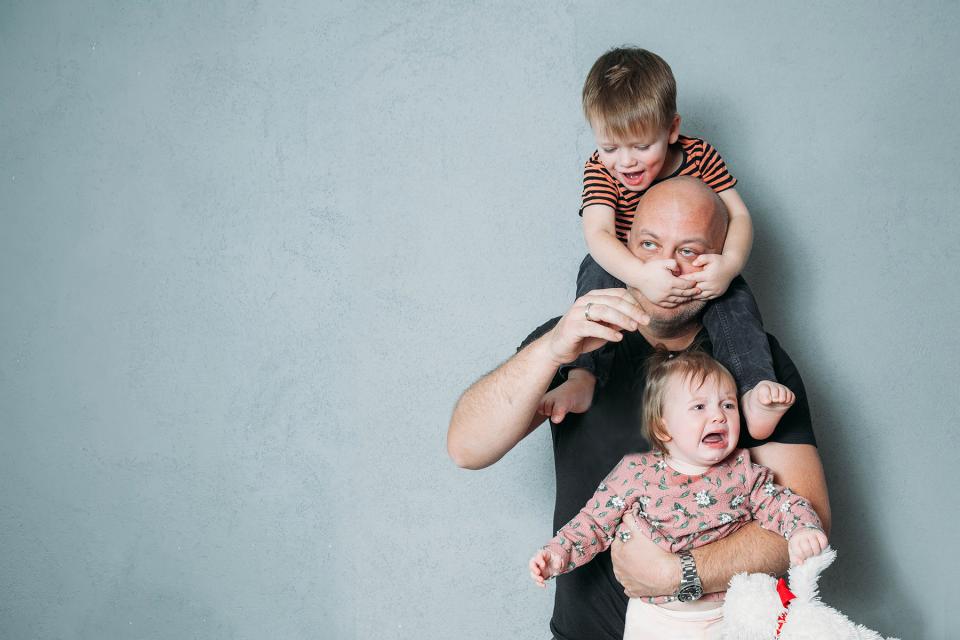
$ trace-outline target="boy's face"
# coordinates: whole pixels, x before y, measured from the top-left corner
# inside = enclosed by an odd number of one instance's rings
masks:
[[[692,384],[692,380],[681,380],[674,376],[668,383],[662,414],[665,429],[670,438],[664,443],[670,456],[688,464],[704,467],[711,466],[721,461],[733,451],[739,438],[740,425],[736,385],[726,375],[721,378],[709,377],[699,387]]]
[[[592,123],[600,161],[609,172],[628,189],[632,191],[643,191],[649,188],[657,178],[664,177],[675,169],[675,157],[670,154],[670,145],[677,141],[679,133],[680,117],[675,116],[671,126],[666,130],[650,134],[634,135],[626,139],[615,136],[606,131],[601,122]]]

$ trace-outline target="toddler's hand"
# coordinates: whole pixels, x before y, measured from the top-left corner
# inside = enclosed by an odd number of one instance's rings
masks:
[[[696,283],[683,278],[677,277],[678,267],[676,260],[652,260],[639,264],[632,277],[632,282],[625,283],[639,290],[645,298],[656,305],[667,308],[671,308],[688,301],[701,293]]]
[[[726,291],[734,277],[739,273],[732,259],[719,254],[704,254],[697,257],[691,264],[696,267],[704,267],[699,271],[683,275],[682,278],[696,284],[701,292],[695,299],[702,300],[709,300],[719,297]]]
[[[791,566],[801,565],[805,560],[822,552],[826,547],[828,543],[827,537],[822,531],[815,529],[803,529],[793,534],[788,542],[788,546]]]
[[[559,555],[550,552],[542,548],[532,557],[529,563],[530,573],[534,581],[541,587],[545,587],[545,580],[560,573],[562,560]]]

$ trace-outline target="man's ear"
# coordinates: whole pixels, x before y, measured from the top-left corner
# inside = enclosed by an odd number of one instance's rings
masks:
[[[668,140],[671,145],[677,142],[679,136],[680,128],[681,118],[679,114],[675,114],[675,115],[669,129],[669,135]]]

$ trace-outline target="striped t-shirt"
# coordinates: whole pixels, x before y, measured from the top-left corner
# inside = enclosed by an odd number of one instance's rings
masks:
[[[584,171],[582,205],[580,211],[592,204],[602,204],[612,207],[615,212],[615,224],[617,236],[622,242],[626,241],[642,191],[631,191],[605,169],[599,159],[598,152],[594,153],[585,165]],[[729,172],[721,156],[713,146],[701,139],[681,136],[677,140],[682,152],[682,158],[679,168],[669,176],[655,181],[655,183],[677,176],[692,176],[698,178],[718,193],[734,187],[737,181]]]

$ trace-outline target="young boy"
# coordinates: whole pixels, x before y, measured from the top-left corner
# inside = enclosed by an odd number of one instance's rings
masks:
[[[769,347],[755,300],[740,274],[747,261],[752,243],[752,226],[749,212],[734,187],[736,183],[716,150],[705,141],[679,134],[681,120],[676,108],[676,83],[669,65],[656,54],[637,48],[616,48],[604,54],[592,65],[583,89],[583,109],[597,142],[597,150],[585,164],[581,213],[585,238],[589,249],[578,276],[577,298],[594,289],[632,286],[653,303],[668,308],[693,300],[710,300],[702,320],[713,343],[716,356],[736,377],[744,417],[751,435],[759,441],[768,437],[796,398],[788,388],[776,382]],[[652,184],[679,175],[696,176],[718,193],[729,214],[729,226],[722,254],[697,254],[694,248],[679,250],[678,255],[640,261],[625,245],[638,200]],[[582,356],[564,371],[568,380],[544,396],[539,411],[559,423],[568,412],[582,413],[590,407],[597,381],[604,383],[613,350],[605,348]],[[678,260],[703,269],[679,278]],[[647,239],[640,247],[656,252],[655,239]]]

